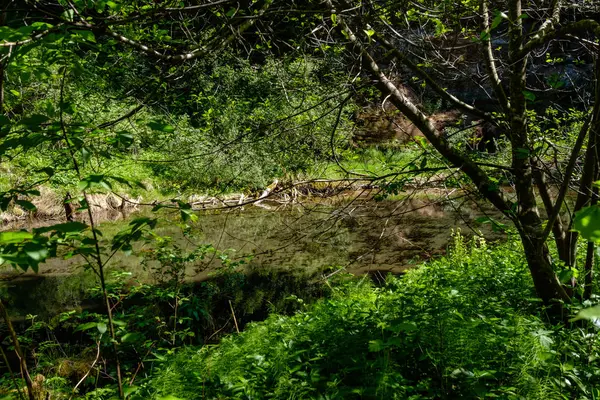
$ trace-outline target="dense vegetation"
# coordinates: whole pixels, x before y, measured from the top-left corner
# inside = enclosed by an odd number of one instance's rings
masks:
[[[152,376],[139,389],[141,398],[157,398],[171,394],[184,399],[219,398],[372,398],[399,399],[476,398],[544,399],[593,398],[598,396],[599,371],[594,364],[599,350],[595,328],[576,324],[561,327],[544,324],[544,315],[538,314],[530,277],[522,259],[522,250],[515,240],[490,248],[482,238],[468,243],[457,232],[448,256],[424,265],[401,278],[390,277],[382,287],[373,287],[369,279],[340,281],[327,299],[305,307],[293,316],[272,315],[266,321],[250,325],[243,334],[227,337],[218,346],[190,347],[156,365]]]
[[[598,266],[600,154],[600,8],[592,1],[459,0],[379,1],[197,1],[12,0],[0,10],[0,207],[4,227],[0,234],[0,263],[9,269],[36,274],[56,262],[80,268],[72,288],[86,303],[75,309],[49,309],[52,315],[14,317],[32,301],[45,301],[43,295],[12,297],[9,283],[0,295],[2,396],[21,399],[380,398],[417,399],[459,398],[594,399],[600,395],[597,324],[600,315],[594,271]],[[200,217],[255,205],[274,212],[284,204],[299,214],[318,211],[332,217],[318,222],[315,248],[335,229],[351,231],[360,223],[353,204],[397,204],[390,215],[379,212],[381,233],[370,251],[378,251],[393,212],[415,197],[460,208],[467,201],[479,205],[477,221],[504,236],[491,246],[480,234],[467,242],[456,229],[446,255],[385,281],[344,274],[343,264],[316,271],[288,270],[252,263],[253,256],[203,241],[195,227]],[[124,215],[125,222],[106,226],[100,221],[113,210]],[[339,195],[343,200],[318,206],[309,197]],[[304,229],[298,216],[289,244],[299,240]],[[139,263],[138,275],[116,261],[121,258]],[[127,210],[144,207],[143,213],[127,218]],[[178,235],[161,234],[166,226]]]

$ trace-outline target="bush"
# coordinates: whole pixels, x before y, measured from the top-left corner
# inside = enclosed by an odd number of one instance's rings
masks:
[[[219,345],[184,349],[159,367],[144,384],[145,398],[157,398],[167,395],[188,399],[213,398],[320,398],[325,399],[346,398],[422,399],[495,397],[513,399],[591,398],[598,395],[598,369],[591,363],[598,351],[595,333],[582,328],[551,327],[531,312],[536,309],[533,288],[519,245],[514,240],[492,249],[481,238],[467,245],[457,233],[448,256],[409,272],[402,278],[390,278],[384,287],[373,288],[366,279],[348,281],[337,288],[333,296],[321,301],[290,317],[271,315],[266,321],[250,325],[243,334],[226,337]]]

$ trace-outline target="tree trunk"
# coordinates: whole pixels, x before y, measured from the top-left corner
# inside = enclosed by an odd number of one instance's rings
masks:
[[[0,299],[0,314],[4,320],[8,329],[16,354],[19,360],[21,374],[26,384],[28,397],[31,400],[35,400],[34,390],[33,386],[33,382],[29,373],[25,355],[21,349],[16,331],[15,331],[10,318],[6,309],[2,301]]]
[[[551,307],[552,313],[562,317],[563,308],[561,303],[570,301],[569,297],[557,278],[553,269],[548,247],[546,243],[537,235],[528,234],[524,232],[520,232],[520,236],[522,241],[525,255],[527,262],[534,284],[537,295],[547,306]]]

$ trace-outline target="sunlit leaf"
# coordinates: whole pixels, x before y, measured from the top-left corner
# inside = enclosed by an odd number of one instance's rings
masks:
[[[4,244],[13,243],[19,243],[33,238],[33,234],[25,231],[16,231],[12,232],[0,232],[0,243]]]
[[[152,121],[147,124],[147,126],[154,130],[163,132],[170,133],[174,132],[176,130],[170,125],[166,124],[156,121]]]
[[[573,229],[581,234],[582,237],[589,241],[596,242],[600,242],[600,207],[596,206],[590,206],[582,209],[575,214]]]
[[[597,305],[586,309],[580,310],[576,316],[569,321],[575,321],[583,319],[591,319],[600,318],[600,305]]]
[[[107,330],[107,325],[105,323],[101,322],[99,323],[97,323],[96,326],[100,334],[104,334]]]

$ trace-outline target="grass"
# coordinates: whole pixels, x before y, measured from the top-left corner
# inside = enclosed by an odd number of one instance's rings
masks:
[[[413,147],[399,148],[381,145],[343,151],[339,156],[339,162],[331,162],[318,164],[309,170],[307,174],[310,178],[339,179],[347,177],[348,175],[347,171],[355,174],[372,176],[374,177],[389,174],[398,171],[410,163],[416,160],[420,163],[420,151]]]

